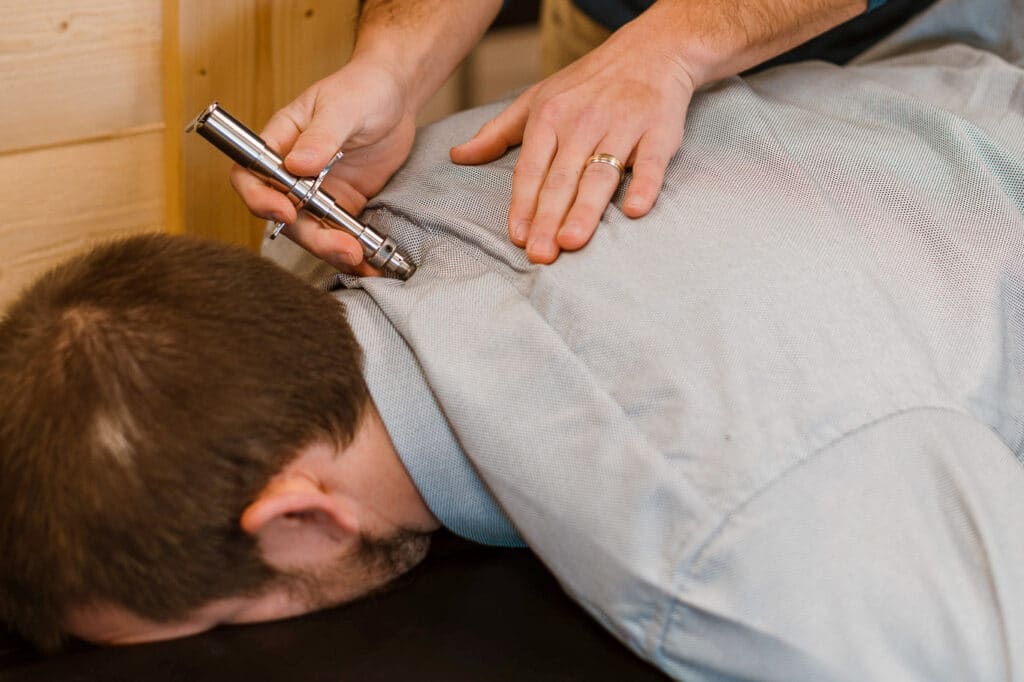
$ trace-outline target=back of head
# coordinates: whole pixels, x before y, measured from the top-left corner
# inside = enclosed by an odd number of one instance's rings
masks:
[[[246,504],[303,445],[319,437],[343,443],[350,439],[368,395],[360,370],[360,352],[338,302],[256,256],[238,248],[181,237],[150,235],[110,244],[55,269],[26,291],[0,324],[0,618],[45,648],[58,645],[67,608],[97,602],[114,602],[152,620],[174,619],[215,598],[255,592],[275,576],[260,558],[254,541],[238,527]]]

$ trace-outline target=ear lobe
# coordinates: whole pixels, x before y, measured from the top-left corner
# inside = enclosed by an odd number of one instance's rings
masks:
[[[359,525],[357,511],[344,501],[323,491],[310,479],[300,476],[274,479],[244,511],[239,523],[245,532],[257,538],[265,560],[280,568],[314,564],[322,560],[332,560],[359,539]]]

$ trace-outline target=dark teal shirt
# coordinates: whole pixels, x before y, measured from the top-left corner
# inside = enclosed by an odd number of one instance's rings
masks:
[[[844,64],[866,50],[924,9],[933,4],[934,0],[901,0],[890,2],[883,0],[869,0],[865,13],[759,66],[755,70],[779,65],[785,63],[817,59],[839,64]],[[637,16],[652,5],[655,0],[573,0],[575,5],[594,20],[613,31]]]

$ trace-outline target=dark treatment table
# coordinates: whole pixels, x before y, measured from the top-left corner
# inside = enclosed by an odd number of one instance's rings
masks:
[[[389,590],[346,606],[296,619],[266,624],[222,628],[187,639],[126,647],[101,648],[72,641],[59,655],[45,657],[11,634],[0,634],[0,682],[45,682],[80,680],[212,681],[303,680],[404,681],[408,680],[475,681],[611,680],[636,682],[667,679],[611,637],[562,592],[554,579],[529,551],[481,547],[442,534],[425,562]]]

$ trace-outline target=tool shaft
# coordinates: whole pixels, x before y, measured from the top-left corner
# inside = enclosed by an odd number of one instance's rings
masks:
[[[393,273],[402,279],[408,279],[415,271],[415,266],[398,250],[394,240],[363,224],[339,205],[329,193],[314,186],[315,179],[295,176],[286,170],[282,158],[257,135],[225,111],[215,101],[189,125],[188,131],[194,130],[241,166],[264,178],[273,186],[289,196],[300,208],[327,225],[344,231],[356,238],[362,246],[367,263]]]

